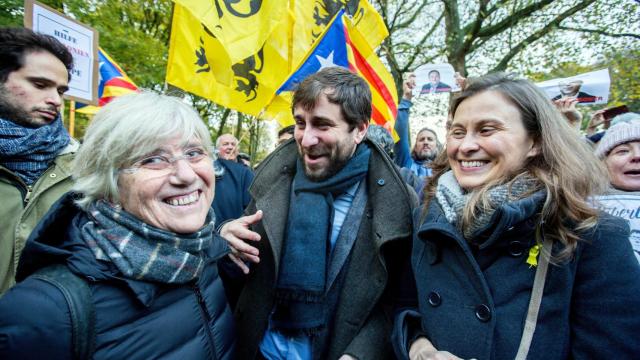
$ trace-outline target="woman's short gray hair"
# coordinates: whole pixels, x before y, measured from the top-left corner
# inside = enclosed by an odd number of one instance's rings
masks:
[[[102,199],[115,203],[119,202],[118,182],[119,170],[131,166],[135,161],[159,148],[164,143],[178,136],[185,142],[196,137],[212,157],[210,133],[197,112],[178,98],[149,92],[120,96],[102,108],[95,116],[86,131],[83,144],[75,157],[73,168],[73,177],[75,181],[73,191],[83,194],[83,198],[77,201],[78,205],[85,209],[91,202]]]

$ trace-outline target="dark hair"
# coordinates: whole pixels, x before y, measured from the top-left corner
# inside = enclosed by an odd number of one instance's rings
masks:
[[[306,110],[310,110],[315,107],[321,95],[325,94],[329,102],[340,106],[342,115],[352,130],[357,125],[363,123],[369,123],[372,111],[371,98],[371,91],[368,84],[359,76],[344,68],[338,67],[328,67],[308,77],[302,82],[298,86],[294,94],[292,104],[292,111],[297,106],[301,106]]]
[[[290,125],[283,128],[278,131],[278,137],[282,136],[284,134],[289,134],[293,136],[294,135],[295,125]]]
[[[440,72],[437,70],[434,69],[428,72],[428,76],[429,76],[433,73],[437,73],[438,75],[439,76],[440,76]]]
[[[73,67],[73,58],[71,54],[65,46],[52,36],[38,33],[26,28],[19,28],[1,27],[0,32],[0,83],[6,82],[9,74],[20,69],[24,64],[25,55],[37,52],[49,52],[60,60],[68,70],[69,80],[71,79],[71,71]]]

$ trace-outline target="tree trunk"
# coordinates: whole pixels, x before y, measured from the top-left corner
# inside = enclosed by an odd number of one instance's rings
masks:
[[[218,129],[216,138],[220,137],[222,134],[224,130],[224,127],[225,125],[231,110],[228,108],[226,108],[222,116],[219,127]]]
[[[244,114],[240,113],[242,112],[237,112],[237,123],[235,131],[235,135],[236,139],[240,139],[242,130],[242,125],[244,118]]]

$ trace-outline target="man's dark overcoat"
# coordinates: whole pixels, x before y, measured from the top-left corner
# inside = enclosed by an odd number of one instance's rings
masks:
[[[365,140],[372,150],[366,179],[367,193],[367,203],[357,237],[345,266],[344,280],[329,334],[328,345],[323,355],[314,350],[314,358],[335,359],[346,353],[361,359],[386,359],[392,355],[389,340],[392,321],[392,306],[402,301],[398,297],[408,277],[412,228],[412,211],[418,200],[413,190],[406,186],[390,159],[375,145]],[[274,151],[258,168],[250,192],[253,199],[248,208],[248,214],[260,209],[264,212],[263,220],[252,229],[262,236],[257,245],[260,252],[260,263],[253,267],[238,303],[235,313],[238,332],[237,354],[239,359],[254,359],[259,352],[259,345],[267,329],[269,317],[274,307],[275,291],[287,220],[292,182],[294,177],[298,155],[295,142],[291,140]],[[308,209],[308,215],[313,217],[313,209]]]

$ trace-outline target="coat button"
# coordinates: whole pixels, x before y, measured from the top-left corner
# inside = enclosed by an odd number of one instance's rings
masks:
[[[509,254],[513,257],[517,257],[521,256],[524,252],[524,247],[522,242],[518,241],[511,241],[508,246],[508,248]]]
[[[487,305],[483,304],[476,306],[475,313],[476,317],[482,322],[488,322],[491,318],[491,311]]]
[[[385,180],[383,179],[379,179],[378,178],[377,183],[380,186],[384,186],[385,184]]]
[[[52,178],[55,178],[57,175],[55,173],[51,173],[49,176]]]
[[[428,294],[428,301],[431,306],[436,307],[440,305],[442,301],[441,296],[436,292],[433,291]]]

